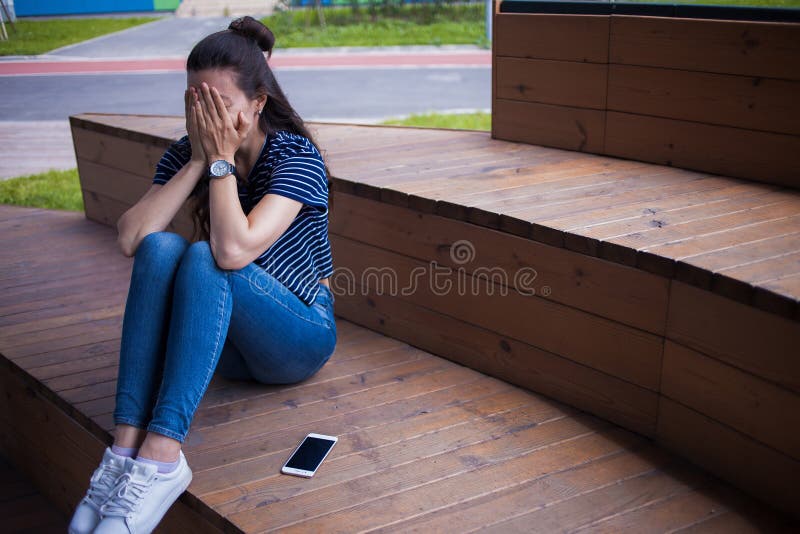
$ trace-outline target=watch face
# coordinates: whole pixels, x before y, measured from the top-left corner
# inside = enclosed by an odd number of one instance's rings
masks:
[[[215,160],[211,165],[210,171],[212,175],[217,176],[223,176],[229,173],[229,163],[223,160]]]

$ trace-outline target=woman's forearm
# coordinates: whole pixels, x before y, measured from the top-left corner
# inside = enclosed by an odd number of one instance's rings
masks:
[[[242,251],[249,227],[249,222],[243,210],[239,199],[236,178],[232,174],[222,178],[214,178],[210,180],[209,191],[210,231],[209,244],[216,261],[219,266],[224,269],[236,269],[241,267],[238,263]]]
[[[197,160],[192,160],[182,167],[166,184],[150,190],[134,205],[125,212],[117,222],[118,236],[118,242],[124,255],[133,256],[141,240],[150,233],[164,230],[169,224],[183,205],[206,170],[206,166],[204,162]]]

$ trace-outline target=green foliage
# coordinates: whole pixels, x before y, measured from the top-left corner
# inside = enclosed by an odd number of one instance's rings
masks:
[[[153,21],[159,19],[154,17],[107,18],[75,18],[36,20],[19,19],[15,24],[16,34],[8,23],[5,26],[10,40],[0,42],[0,55],[34,55],[44,53],[57,48]]]
[[[320,9],[295,9],[278,12],[261,20],[276,34],[276,48],[304,47],[463,44],[474,44],[484,47],[488,45],[485,38],[484,5],[479,3],[451,5],[440,2],[429,4],[410,4],[402,5],[395,0],[363,6],[343,7],[327,7]],[[322,21],[319,16],[321,10],[323,14]]]
[[[54,170],[32,175],[28,175],[0,181],[0,204],[67,210],[72,211],[84,211],[83,202],[77,168],[67,170]]]

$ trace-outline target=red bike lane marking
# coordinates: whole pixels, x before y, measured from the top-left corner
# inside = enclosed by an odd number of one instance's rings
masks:
[[[411,54],[376,54],[362,53],[298,55],[275,55],[268,61],[272,68],[298,67],[320,68],[333,67],[424,66],[491,66],[491,53],[487,51],[461,53]],[[185,58],[164,58],[158,59],[103,60],[66,60],[60,61],[38,60],[18,60],[0,61],[0,76],[8,76],[107,73],[158,71],[165,72],[180,72],[185,70]]]

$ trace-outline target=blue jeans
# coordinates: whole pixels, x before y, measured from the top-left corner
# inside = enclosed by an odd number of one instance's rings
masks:
[[[183,443],[196,410],[215,371],[225,378],[235,380],[253,380],[266,384],[283,384],[299,382],[315,374],[333,354],[337,339],[333,293],[323,283],[314,303],[309,306],[269,273],[253,262],[238,270],[221,269],[217,265],[206,240],[190,243],[177,233],[164,231],[147,234],[136,250],[123,321],[114,423],[131,425],[164,435]]]

